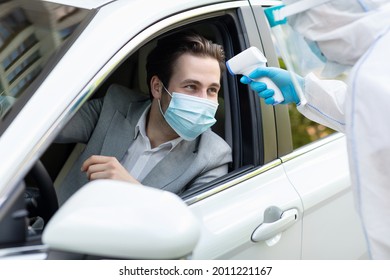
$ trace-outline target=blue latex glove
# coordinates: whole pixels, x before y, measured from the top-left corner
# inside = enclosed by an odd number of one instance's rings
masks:
[[[266,84],[263,82],[255,81],[253,80],[264,77],[268,77],[273,81],[283,94],[284,101],[279,104],[285,104],[294,103],[299,105],[300,101],[298,96],[296,92],[289,72],[283,69],[272,67],[259,67],[251,72],[248,77],[244,75],[239,81],[244,84],[249,84],[252,90],[253,90],[257,93],[259,97],[264,98],[266,104],[274,104],[274,90],[268,89]],[[304,82],[303,78],[297,75],[298,82],[303,86]]]

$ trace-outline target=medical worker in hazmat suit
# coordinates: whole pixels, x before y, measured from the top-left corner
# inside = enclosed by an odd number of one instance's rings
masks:
[[[288,71],[277,68],[258,68],[250,74],[241,78],[241,82],[249,85],[268,104],[276,105],[273,97],[274,91],[267,88],[265,84],[254,80],[261,77],[269,77],[281,90],[284,97],[282,104],[295,103],[299,111],[310,119],[346,134],[347,139],[351,177],[357,206],[366,236],[370,257],[374,259],[390,259],[390,51],[390,0],[285,0],[282,6],[272,7],[265,10],[278,51],[282,57]]]

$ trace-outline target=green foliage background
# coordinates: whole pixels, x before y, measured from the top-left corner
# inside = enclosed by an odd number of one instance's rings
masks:
[[[295,105],[289,104],[289,112],[292,132],[293,144],[293,148],[295,149],[302,146],[319,139],[328,136],[335,131],[331,129],[315,122],[310,120],[305,117],[296,109]]]
[[[295,149],[329,135],[335,131],[329,128],[310,120],[302,115],[296,108],[294,103],[289,105],[289,113],[291,125],[293,142],[293,148]],[[286,69],[284,62],[280,56],[279,58],[279,64],[281,69]]]

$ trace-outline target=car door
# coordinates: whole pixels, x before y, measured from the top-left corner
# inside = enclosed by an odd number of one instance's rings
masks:
[[[244,175],[240,176],[229,184],[220,186],[221,191],[191,205],[190,208],[202,223],[201,238],[193,253],[193,259],[300,259],[301,253],[301,240],[302,210],[299,197],[286,177],[282,167],[277,161],[258,169],[254,169]],[[294,217],[287,216],[285,223],[279,219],[283,212],[287,215],[295,215]],[[274,228],[270,228],[274,222]],[[285,228],[285,225],[291,226]]]
[[[282,157],[284,167],[289,179],[300,194],[303,202],[304,213],[302,255],[302,259],[356,259],[367,258],[367,250],[361,225],[355,206],[349,173],[345,136],[338,133],[309,144],[298,149],[294,152]]]

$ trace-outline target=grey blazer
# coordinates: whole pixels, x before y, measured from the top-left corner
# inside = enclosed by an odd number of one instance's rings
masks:
[[[59,143],[83,143],[87,144],[85,148],[70,170],[57,190],[59,203],[63,204],[71,195],[88,182],[86,174],[80,171],[82,163],[92,155],[102,155],[115,157],[121,161],[134,139],[135,127],[141,115],[150,103],[149,97],[118,85],[111,85],[103,99],[94,99],[83,105],[82,107],[66,126],[55,141]],[[228,164],[232,159],[230,146],[221,138],[209,129],[193,141],[182,141],[162,160],[154,167],[141,183],[147,186],[158,188],[173,192],[178,194],[185,189],[203,184],[223,175],[228,172]]]

